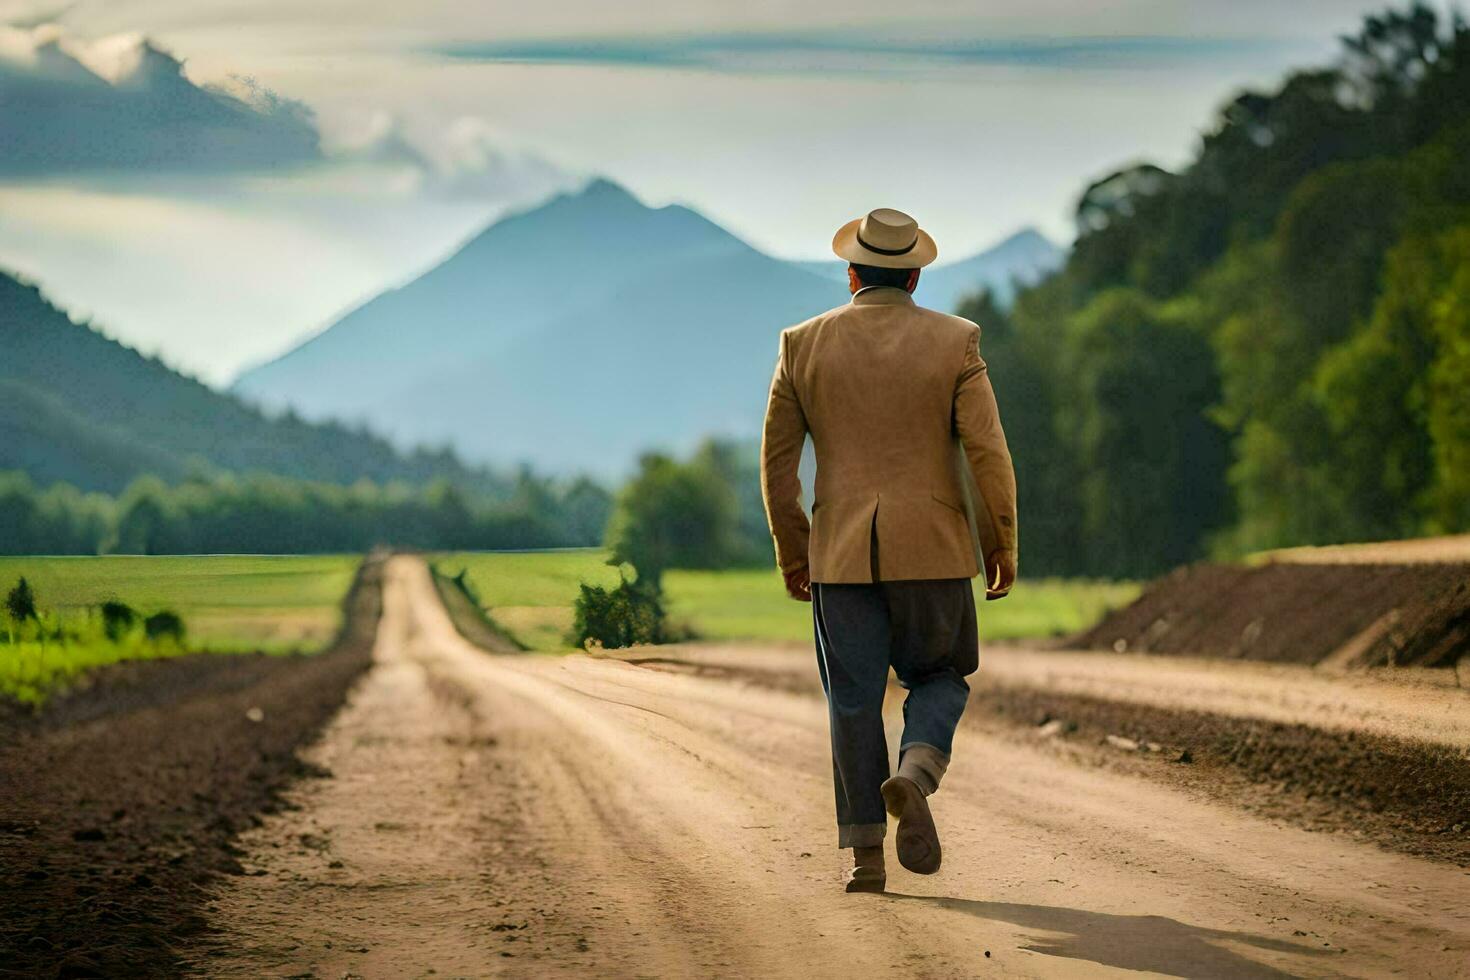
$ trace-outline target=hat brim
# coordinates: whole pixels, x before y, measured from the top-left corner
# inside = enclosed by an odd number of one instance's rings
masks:
[[[841,227],[833,238],[832,247],[835,254],[849,263],[884,268],[908,269],[925,267],[935,261],[938,255],[936,243],[923,229],[918,230],[916,242],[911,250],[897,255],[887,255],[867,248],[858,241],[858,234],[862,221],[860,217],[851,221]]]

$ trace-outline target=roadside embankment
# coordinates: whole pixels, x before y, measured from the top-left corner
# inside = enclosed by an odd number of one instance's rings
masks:
[[[177,975],[175,951],[181,940],[204,929],[202,883],[214,874],[242,874],[232,843],[237,833],[277,806],[278,793],[294,778],[307,773],[295,754],[330,718],[370,662],[381,606],[382,559],[374,556],[363,563],[345,600],[342,633],[327,651],[310,656],[198,655],[162,661],[119,664],[99,671],[85,687],[58,698],[35,716],[0,720],[0,975],[87,977]]]
[[[522,652],[524,648],[485,613],[464,571],[455,576],[446,576],[435,566],[430,564],[429,569],[437,593],[451,621],[459,633],[470,642],[491,652],[502,653]]]
[[[1066,643],[1071,648],[1320,665],[1339,669],[1388,666],[1454,668],[1470,654],[1470,562],[1370,563],[1323,561],[1279,561],[1261,565],[1198,564],[1182,568],[1152,583],[1134,603],[1113,613]]]

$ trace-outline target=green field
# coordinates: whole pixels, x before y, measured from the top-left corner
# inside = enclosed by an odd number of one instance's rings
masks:
[[[161,557],[113,556],[91,557],[0,558],[0,595],[10,590],[23,575],[32,586],[47,632],[82,633],[81,640],[38,642],[30,625],[20,629],[20,643],[6,644],[8,633],[0,628],[0,676],[0,692],[24,701],[38,701],[46,692],[82,670],[110,662],[196,651],[223,652],[263,651],[274,653],[318,650],[333,638],[341,622],[339,603],[347,591],[360,558],[356,556],[215,556]],[[102,637],[95,606],[112,598],[126,603],[144,616],[166,609],[180,614],[188,632],[182,647],[169,641],[149,643],[137,629],[115,644]]]
[[[616,585],[619,571],[605,564],[605,552],[593,550],[532,553],[455,553],[434,559],[441,571],[453,575],[463,569],[487,614],[530,649],[547,651],[567,648],[565,636],[572,622],[571,604],[580,583]],[[810,607],[787,599],[775,570],[744,569],[720,571],[672,571],[665,574],[665,590],[670,618],[705,639],[807,642],[811,640]],[[1002,640],[1064,635],[1088,626],[1108,610],[1128,603],[1139,593],[1136,583],[1048,580],[1023,580],[1005,601],[978,604],[982,640]]]
[[[813,636],[809,605],[793,602],[785,594],[780,576],[773,570],[739,570],[712,572],[670,572],[666,577],[669,612],[674,619],[689,623],[701,637],[722,640],[753,639],[810,642]],[[1094,623],[1107,611],[1130,602],[1140,592],[1137,584],[1054,579],[1022,580],[1005,601],[983,602],[983,590],[976,589],[980,629],[982,640],[1007,640],[1066,635]]]

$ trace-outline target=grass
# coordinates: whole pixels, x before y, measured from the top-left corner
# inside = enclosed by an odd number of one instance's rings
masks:
[[[436,558],[439,568],[450,576],[464,569],[487,614],[531,650],[566,650],[565,635],[572,622],[572,604],[580,583],[616,585],[619,571],[607,565],[605,551],[593,550],[511,553],[457,553]],[[811,642],[810,607],[786,598],[778,573],[767,568],[712,571],[672,571],[665,574],[665,591],[670,617],[707,639],[800,642]],[[1140,591],[1136,583],[1046,579],[1021,581],[1008,599],[998,602],[977,602],[982,640],[1008,640],[1069,634],[1090,625],[1110,609],[1129,603]]]
[[[159,557],[81,557],[0,558],[0,594],[8,591],[22,575],[30,582],[49,632],[57,628],[80,635],[75,640],[38,642],[30,625],[20,631],[21,643],[0,646],[0,693],[32,704],[85,669],[123,660],[175,655],[182,652],[313,651],[324,647],[335,635],[341,623],[340,602],[350,585],[359,556],[211,556]],[[94,608],[108,598],[123,601],[145,616],[167,608],[182,616],[188,632],[183,646],[168,641],[150,643],[136,630],[115,644],[103,638]],[[0,645],[8,634],[0,627]]]
[[[664,581],[670,615],[690,624],[701,637],[722,640],[751,639],[800,642],[812,641],[810,607],[787,599],[779,574],[772,570],[707,571],[668,572]],[[1132,601],[1140,591],[1136,583],[1052,579],[1022,580],[1005,601],[983,602],[983,589],[977,588],[977,610],[982,641],[1011,640],[1066,635],[1088,627],[1108,611]]]
[[[463,569],[486,614],[529,650],[552,651],[568,649],[566,637],[573,620],[572,604],[582,583],[615,587],[619,581],[619,570],[606,564],[606,553],[598,548],[541,552],[458,552],[435,556],[432,560],[442,573],[453,576]]]

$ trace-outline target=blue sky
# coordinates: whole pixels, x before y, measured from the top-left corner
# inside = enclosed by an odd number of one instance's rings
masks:
[[[98,161],[93,116],[68,116],[68,90],[37,90],[46,124],[6,127],[47,141],[20,163],[0,158],[0,264],[36,278],[55,298],[126,339],[214,382],[280,350],[370,294],[420,272],[485,221],[589,174],[607,174],[652,203],[686,202],[775,255],[821,257],[837,224],[872,206],[908,209],[938,238],[943,259],[959,259],[1027,224],[1065,240],[1074,199],[1088,180],[1141,158],[1172,166],[1186,159],[1219,103],[1242,85],[1272,85],[1287,68],[1330,58],[1336,37],[1380,5],[1349,2],[993,0],[989,3],[747,0],[495,2],[468,4],[446,0],[84,0],[69,5],[0,0],[0,20],[21,26],[0,37],[0,87],[53,81],[57,50],[93,71],[149,85],[150,107],[220,85],[261,114],[245,132],[208,133],[225,148],[179,159],[140,132],[154,110],[128,116],[128,100],[107,102],[104,117],[123,121],[105,144],[129,147],[128,160]],[[302,166],[299,124],[304,111],[322,136],[323,159]],[[227,166],[238,145],[250,146],[250,166]]]

